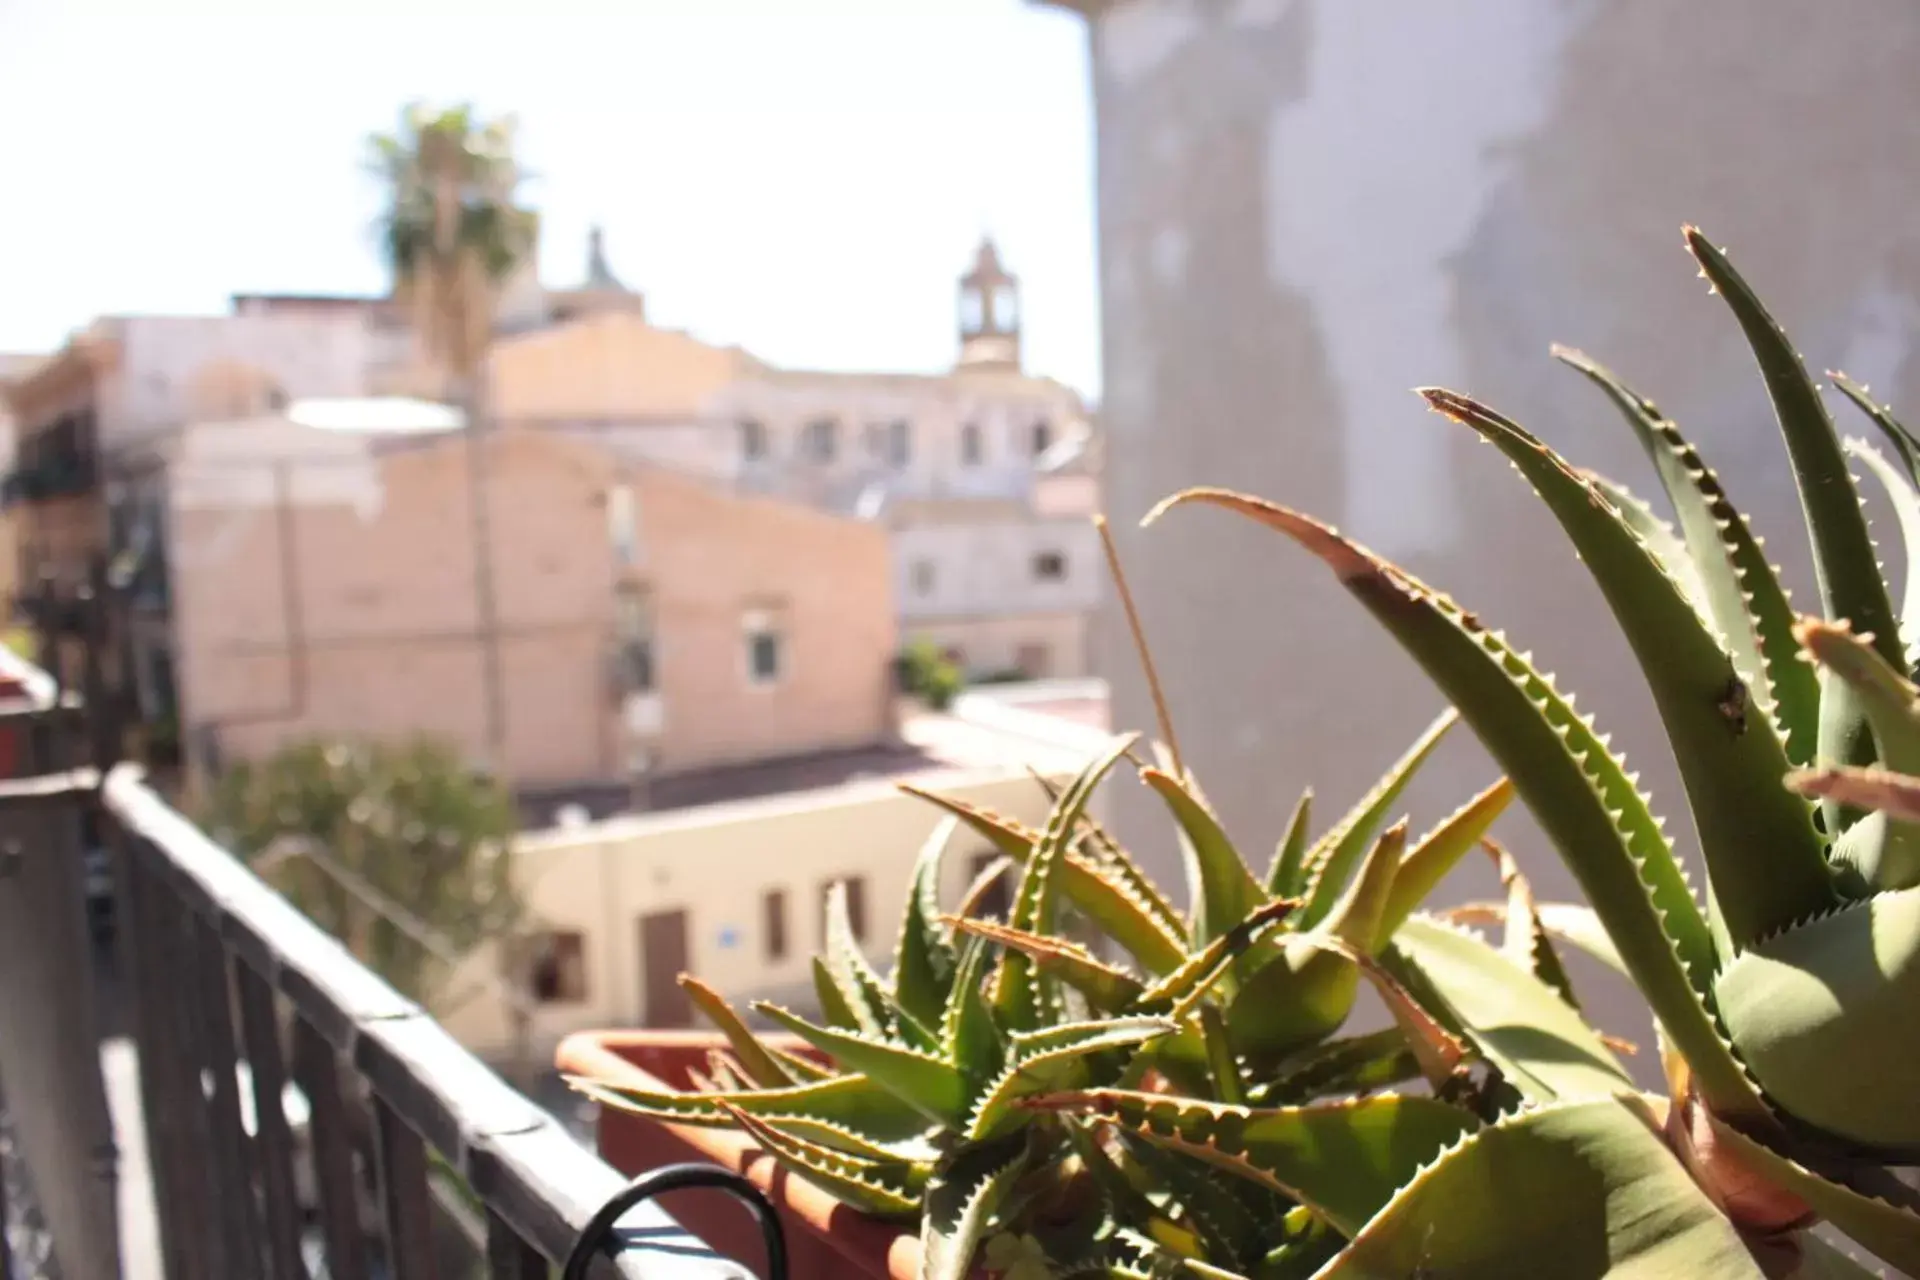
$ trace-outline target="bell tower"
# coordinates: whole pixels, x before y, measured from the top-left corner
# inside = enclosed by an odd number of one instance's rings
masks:
[[[1016,370],[1020,368],[1020,315],[1018,279],[1003,268],[990,236],[981,240],[972,268],[960,278],[958,295],[960,343],[958,365],[963,368],[990,368]]]

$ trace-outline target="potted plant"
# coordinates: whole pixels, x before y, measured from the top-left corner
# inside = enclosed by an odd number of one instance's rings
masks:
[[[1462,1133],[1479,1099],[1449,1042],[1375,958],[1425,894],[1483,837],[1512,794],[1499,780],[1415,842],[1390,816],[1403,788],[1456,720],[1444,714],[1339,822],[1315,839],[1306,797],[1264,875],[1245,863],[1176,756],[1152,767],[1121,737],[1057,795],[1045,831],[908,786],[949,815],[918,855],[889,973],[876,972],[855,943],[843,892],[828,894],[825,955],[814,962],[819,1022],[766,1003],[756,1009],[786,1034],[758,1034],[720,995],[689,976],[681,982],[718,1032],[585,1033],[563,1043],[558,1061],[576,1088],[600,1103],[600,1151],[630,1173],[691,1157],[744,1172],[772,1194],[796,1248],[795,1275],[961,1278],[981,1267],[1020,1276],[1157,1265],[1156,1235],[1189,1240],[1206,1220],[1207,1182],[1148,1143],[1112,1142],[1075,1101],[1100,1088],[1186,1094],[1215,1106],[1253,1105],[1279,1129],[1249,1147],[1248,1161],[1288,1167],[1288,1143],[1399,1126],[1402,1139],[1376,1151],[1344,1211],[1395,1186]],[[1096,787],[1124,760],[1166,801],[1200,890],[1191,915],[1180,912],[1086,809]],[[942,854],[958,824],[972,826],[1004,854],[950,910],[936,900]],[[731,1205],[670,1203],[669,1208],[722,1252],[751,1235]],[[1368,1034],[1339,1034],[1362,980],[1376,984],[1405,1024]],[[1275,1186],[1248,1190],[1239,1214],[1282,1221],[1300,1202]],[[1005,920],[983,918],[980,904],[1008,862],[1019,867],[1019,889]],[[1323,1257],[1340,1238],[1295,1213],[1295,1261]],[[1275,1247],[1244,1230],[1210,1244],[1235,1260]],[[1425,1077],[1444,1098],[1371,1092]],[[1069,913],[1110,944],[1110,956],[1073,939]],[[1182,1179],[1187,1200],[1168,1200],[1154,1188],[1160,1178]],[[1338,1181],[1345,1171],[1309,1168],[1288,1175]]]

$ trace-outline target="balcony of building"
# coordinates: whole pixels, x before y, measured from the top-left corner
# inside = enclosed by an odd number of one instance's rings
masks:
[[[48,677],[0,650],[0,1225],[0,1277],[340,1280],[550,1276],[624,1180],[549,1114],[468,1053],[423,1009],[396,992],[150,789],[136,767],[110,763],[115,735]],[[649,1201],[626,1213],[595,1251],[589,1275],[710,1280],[740,1275]]]

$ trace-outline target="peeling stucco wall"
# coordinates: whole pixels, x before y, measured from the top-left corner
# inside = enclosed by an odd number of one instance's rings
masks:
[[[1641,767],[1683,845],[1692,839],[1664,739],[1600,598],[1550,518],[1497,455],[1425,410],[1408,389],[1438,382],[1485,398],[1574,456],[1651,495],[1653,475],[1606,403],[1546,354],[1552,340],[1586,348],[1650,394],[1701,444],[1811,606],[1802,524],[1772,418],[1736,326],[1695,276],[1679,228],[1695,221],[1729,249],[1817,368],[1844,366],[1920,416],[1920,363],[1910,357],[1920,306],[1920,77],[1920,9],[1899,0],[1844,0],[1816,11],[1788,0],[1545,0],[1525,6],[1498,0],[1119,0],[1089,17],[1095,91],[1109,500],[1190,762],[1243,846],[1269,849],[1305,784],[1330,822],[1435,714],[1440,697],[1320,566],[1277,538],[1216,511],[1181,511],[1143,533],[1132,522],[1170,490],[1225,483],[1314,512],[1448,590],[1563,677]],[[1416,824],[1436,819],[1495,772],[1463,732],[1408,799]],[[1096,661],[1113,679],[1117,727],[1148,726],[1150,703],[1111,605],[1095,639]],[[1177,882],[1172,844],[1144,792],[1120,788],[1116,818]],[[1509,819],[1523,858],[1554,893],[1570,883],[1537,835]],[[1487,888],[1477,869],[1455,891]]]

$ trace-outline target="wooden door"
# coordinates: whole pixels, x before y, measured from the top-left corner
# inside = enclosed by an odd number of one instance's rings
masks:
[[[649,1028],[679,1028],[692,1026],[692,1010],[686,994],[678,982],[678,977],[689,969],[688,924],[685,909],[641,915],[638,919],[642,993],[641,1024]]]

